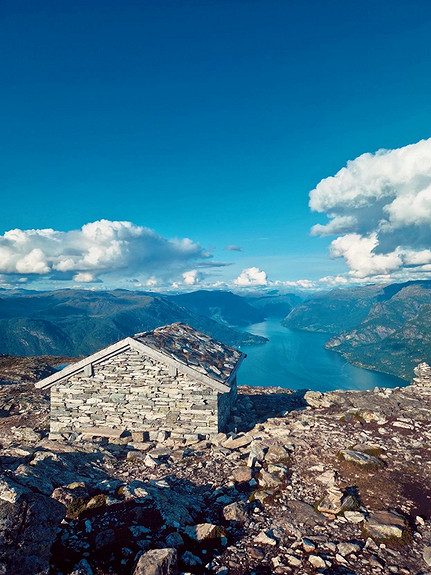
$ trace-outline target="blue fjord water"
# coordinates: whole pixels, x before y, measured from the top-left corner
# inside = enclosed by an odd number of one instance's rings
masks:
[[[376,387],[390,387],[405,386],[406,382],[395,377],[353,366],[338,354],[324,349],[324,344],[329,338],[329,334],[314,333],[287,329],[280,324],[282,318],[270,317],[266,321],[248,326],[245,331],[268,338],[268,342],[264,345],[242,346],[240,350],[247,354],[238,374],[238,385],[267,386],[276,386],[293,389],[309,389],[323,392],[337,389],[352,390],[364,390]]]

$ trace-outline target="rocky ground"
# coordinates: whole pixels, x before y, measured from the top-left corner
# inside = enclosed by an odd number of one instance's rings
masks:
[[[416,382],[408,387],[360,392],[303,393],[273,388],[241,388],[231,434],[220,434],[212,441],[175,443],[159,432],[145,439],[140,433],[106,438],[76,437],[57,442],[48,439],[49,397],[28,384],[1,386],[0,392],[0,574],[29,575],[43,574],[62,575],[148,574],[211,573],[220,575],[265,574],[431,574],[431,373],[423,365]]]
[[[0,354],[0,385],[12,383],[23,383],[36,382],[54,373],[57,367],[62,365],[71,363],[76,361],[79,358],[51,356],[32,356],[28,357]]]

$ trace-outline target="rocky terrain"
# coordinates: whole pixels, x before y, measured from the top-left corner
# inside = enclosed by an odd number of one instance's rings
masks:
[[[0,354],[0,385],[11,383],[23,383],[36,382],[54,373],[58,367],[76,361],[76,358],[57,356],[35,356],[25,357]]]
[[[0,573],[19,575],[49,574],[54,575],[146,575],[183,573],[228,575],[265,574],[423,574],[431,573],[431,369],[422,364],[412,385],[402,388],[357,392],[296,392],[273,388],[241,388],[230,434],[220,434],[211,441],[175,442],[157,431],[146,437],[141,434],[114,433],[108,438],[69,435],[62,442],[48,439],[49,396],[28,384],[0,386]]]

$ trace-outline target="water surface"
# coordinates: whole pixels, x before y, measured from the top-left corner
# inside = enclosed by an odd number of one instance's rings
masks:
[[[238,374],[238,385],[267,386],[276,386],[293,389],[309,389],[323,392],[337,389],[364,390],[376,387],[389,387],[406,386],[405,381],[392,376],[353,366],[338,354],[324,349],[324,345],[331,335],[293,330],[281,326],[281,318],[272,317],[263,322],[251,325],[244,329],[249,332],[266,337],[270,340],[264,345],[241,346],[241,350],[248,355],[242,364]]]

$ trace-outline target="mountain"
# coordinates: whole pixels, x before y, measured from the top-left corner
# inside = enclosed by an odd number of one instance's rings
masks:
[[[228,291],[214,290],[216,291],[199,290],[194,292],[177,295],[168,297],[171,301],[188,309],[195,313],[206,316],[222,324],[230,326],[245,326],[263,321],[265,316],[262,310],[257,309],[251,305],[243,298]]]
[[[294,307],[298,306],[304,300],[298,294],[286,294],[280,295],[276,295],[268,295],[256,297],[254,296],[249,296],[245,298],[248,303],[251,306],[261,311],[264,317],[274,316],[275,317],[283,317],[288,315]]]
[[[379,286],[365,286],[367,287],[337,289],[317,294],[308,300],[297,306],[289,313],[282,323],[286,327],[303,330],[333,334],[356,325],[366,317],[372,305],[383,292],[383,288]]]
[[[73,289],[48,292],[9,294],[2,292],[0,302],[0,353],[25,356],[38,355],[63,355],[74,356],[87,355],[129,335],[153,329],[158,326],[181,321],[229,345],[238,346],[266,342],[265,338],[244,332],[239,332],[180,306],[167,297],[146,293],[123,290],[105,291],[93,291]]]
[[[339,353],[352,363],[371,369],[394,375],[406,379],[411,379],[414,365],[422,361],[429,361],[431,357],[431,281],[417,281],[388,285],[334,290],[326,294],[319,294],[292,311],[284,321],[284,325],[295,328],[326,332],[333,335],[324,347]]]

